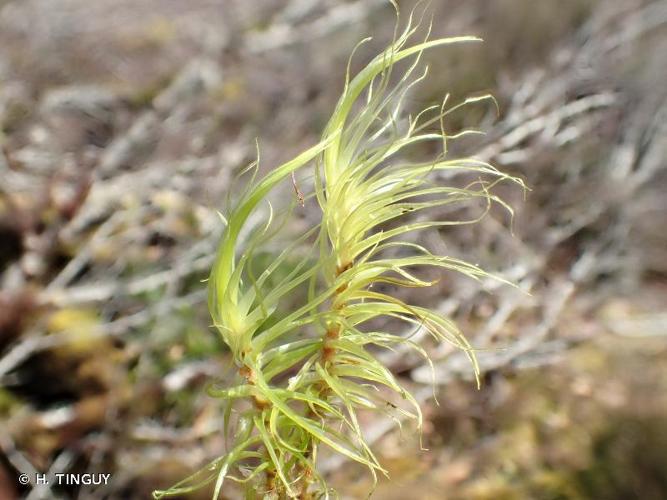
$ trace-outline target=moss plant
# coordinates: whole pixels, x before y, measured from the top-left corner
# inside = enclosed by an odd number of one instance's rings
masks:
[[[378,317],[404,323],[410,329],[423,328],[437,341],[447,342],[465,351],[477,376],[478,370],[473,349],[454,323],[431,309],[408,303],[383,289],[432,286],[416,274],[419,268],[455,270],[477,280],[489,275],[475,265],[430,251],[408,239],[409,234],[450,225],[471,224],[478,220],[429,220],[428,210],[481,198],[487,207],[495,201],[512,211],[490,191],[500,181],[522,182],[475,158],[447,159],[444,120],[448,113],[479,98],[447,108],[447,100],[414,116],[402,116],[401,105],[408,90],[426,76],[426,71],[417,74],[422,51],[440,46],[480,41],[469,36],[412,42],[418,28],[410,20],[402,33],[396,35],[392,44],[352,79],[347,75],[344,90],[324,131],[321,142],[256,181],[252,179],[225,219],[226,227],[208,283],[210,312],[217,330],[231,352],[237,367],[236,380],[231,386],[211,389],[210,394],[225,403],[225,433],[229,438],[226,452],[199,472],[166,491],[155,492],[155,498],[183,494],[205,486],[213,487],[217,499],[229,479],[244,484],[248,498],[316,498],[334,495],[317,469],[318,452],[323,447],[366,466],[374,478],[386,472],[366,441],[358,418],[359,411],[380,413],[396,420],[412,419],[419,429],[422,418],[418,403],[376,356],[379,348],[410,347],[429,359],[425,351],[407,336],[375,329]],[[321,214],[320,222],[290,243],[258,273],[252,251],[276,235],[276,219],[270,207],[263,222],[256,224],[268,196],[281,181],[294,181],[295,173],[312,172],[312,189],[304,194],[297,188],[300,202]],[[431,141],[444,150],[429,161],[410,163],[404,160],[408,147]],[[472,173],[478,180],[462,189],[437,183],[440,173]],[[310,245],[311,253],[293,264],[296,251]],[[290,310],[283,307],[295,297],[304,298]],[[405,66],[399,75],[395,65],[404,59]],[[406,213],[420,215],[401,222]]]

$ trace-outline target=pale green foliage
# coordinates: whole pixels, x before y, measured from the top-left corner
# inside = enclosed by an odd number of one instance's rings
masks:
[[[385,471],[365,441],[356,415],[359,410],[377,411],[397,420],[407,417],[422,425],[419,405],[368,347],[410,346],[426,357],[426,352],[406,336],[367,328],[370,321],[383,316],[403,322],[411,329],[424,328],[437,340],[451,343],[467,353],[477,376],[478,368],[470,344],[452,321],[424,307],[407,303],[372,287],[381,283],[402,287],[429,287],[432,283],[415,276],[415,269],[430,267],[457,271],[476,279],[489,276],[476,266],[448,256],[434,255],[422,246],[401,239],[407,234],[447,225],[469,224],[477,220],[425,220],[412,218],[401,225],[391,224],[404,215],[477,198],[506,206],[489,191],[500,180],[523,183],[476,159],[445,159],[447,137],[441,124],[449,112],[478,98],[448,109],[445,102],[406,119],[401,118],[401,104],[410,87],[426,76],[413,77],[423,50],[436,46],[479,41],[474,37],[446,38],[408,45],[416,30],[409,22],[407,29],[352,80],[346,79],[346,86],[319,144],[274,170],[259,182],[251,182],[227,218],[227,225],[209,281],[209,306],[215,325],[239,367],[238,385],[209,391],[227,403],[226,425],[235,432],[226,454],[192,477],[158,496],[183,493],[214,482],[217,497],[226,478],[247,484],[248,496],[298,497],[303,498],[331,494],[315,465],[320,444],[368,467],[373,476]],[[321,223],[287,246],[258,276],[248,270],[254,249],[270,236],[273,212],[241,248],[241,234],[250,216],[278,183],[311,164],[316,159],[314,190],[307,198],[312,210],[315,199],[321,211]],[[444,153],[428,162],[412,164],[402,161],[407,147],[428,141],[441,141]],[[433,182],[443,171],[471,172],[481,179],[462,189]],[[304,258],[277,281],[271,279],[296,251],[310,243],[316,258]],[[292,310],[278,314],[279,303],[300,288],[308,288],[307,299]],[[413,62],[398,78],[391,78],[395,63],[412,56]],[[390,392],[399,398],[387,399]]]

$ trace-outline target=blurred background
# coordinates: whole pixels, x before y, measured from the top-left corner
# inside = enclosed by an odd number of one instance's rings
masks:
[[[229,376],[229,354],[210,328],[202,279],[206,277],[222,227],[215,210],[223,209],[232,178],[255,156],[255,138],[259,139],[262,169],[269,169],[316,142],[342,88],[347,58],[360,38],[374,36],[356,55],[352,67],[358,69],[391,40],[396,15],[386,0],[188,0],[0,0],[0,498],[145,498],[198,468],[224,450],[219,402],[205,395],[206,384]],[[472,154],[524,179],[531,190],[525,195],[515,188],[502,193],[516,211],[511,233],[509,217],[494,211],[479,224],[435,233],[425,243],[479,264],[521,285],[519,289],[447,275],[422,302],[456,318],[479,352],[484,375],[481,391],[475,388],[466,359],[446,348],[425,344],[434,357],[438,406],[433,402],[430,371],[421,360],[400,352],[383,358],[425,405],[424,453],[417,438],[375,418],[364,423],[393,482],[381,481],[374,499],[667,499],[667,52],[667,0],[431,0],[434,37],[477,33],[486,43],[436,49],[427,55],[430,78],[410,95],[408,107],[417,111],[451,93],[452,102],[487,91],[496,95],[500,107],[477,105],[451,117],[448,131],[476,124],[488,135],[454,144],[451,155]],[[365,498],[371,479],[357,466],[324,456],[322,466],[344,498]],[[19,485],[19,474],[112,473],[106,486]],[[318,217],[314,206],[307,204],[294,218]],[[405,16],[413,3],[400,1]],[[294,196],[289,182],[282,196]]]

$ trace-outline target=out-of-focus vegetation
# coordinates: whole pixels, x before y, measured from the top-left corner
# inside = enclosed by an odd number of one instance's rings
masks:
[[[357,41],[371,33],[375,39],[354,57],[358,68],[393,36],[394,10],[384,1],[158,1],[4,0],[0,8],[0,498],[142,498],[191,472],[224,449],[220,407],[204,393],[207,383],[230,376],[230,356],[210,328],[203,283],[223,227],[217,215],[238,171],[253,158],[258,136],[265,171],[314,143],[342,87],[346,59]],[[413,441],[389,430],[387,423],[370,417],[363,422],[389,467],[394,482],[379,485],[376,498],[666,498],[667,400],[667,243],[663,227],[667,216],[667,87],[667,3],[663,1],[573,0],[568,2],[517,0],[433,1],[434,35],[478,34],[486,44],[427,56],[431,78],[409,98],[419,110],[450,91],[454,100],[473,92],[496,94],[501,115],[486,106],[450,120],[452,130],[482,122],[488,136],[451,145],[455,154],[473,154],[525,179],[532,190],[523,201],[517,192],[505,193],[517,211],[510,236],[501,213],[492,212],[479,227],[448,229],[422,243],[473,261],[516,282],[531,295],[487,284],[488,292],[448,274],[420,301],[456,318],[477,348],[485,375],[481,392],[468,379],[468,363],[452,351],[424,343],[436,360],[437,407],[430,399],[431,374],[421,359],[399,352],[383,359],[427,404],[426,454]],[[18,485],[19,473],[112,472],[107,486],[55,488]],[[325,455],[321,463],[344,494],[354,499],[366,491],[368,478],[354,467]],[[314,214],[297,209],[290,224],[297,232]],[[275,247],[258,257],[270,259]],[[288,182],[284,197],[294,195]]]

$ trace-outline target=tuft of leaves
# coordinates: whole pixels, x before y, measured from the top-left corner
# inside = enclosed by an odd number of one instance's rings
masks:
[[[392,318],[414,329],[423,328],[437,341],[447,342],[466,352],[476,376],[480,375],[473,348],[453,321],[433,311],[379,290],[384,283],[397,287],[428,287],[434,283],[418,278],[416,269],[431,268],[456,271],[477,280],[490,276],[477,266],[446,255],[438,255],[407,239],[408,234],[446,226],[476,223],[484,214],[470,220],[428,219],[429,209],[481,199],[487,208],[494,202],[513,212],[491,189],[503,180],[523,186],[522,181],[474,158],[446,159],[448,141],[471,131],[448,137],[443,124],[448,114],[470,103],[492,97],[476,97],[447,108],[447,99],[412,116],[403,117],[402,105],[409,90],[427,76],[427,70],[417,74],[421,55],[428,48],[481,41],[471,36],[427,40],[409,45],[418,30],[411,17],[404,31],[352,79],[348,76],[341,96],[319,143],[257,181],[253,178],[225,219],[226,227],[208,283],[210,309],[215,328],[232,353],[238,368],[237,385],[210,389],[210,394],[226,404],[225,430],[230,446],[224,455],[169,490],[154,492],[155,498],[182,494],[211,484],[217,499],[227,479],[245,485],[247,497],[292,498],[329,497],[332,493],[317,468],[318,449],[323,446],[366,466],[374,478],[386,472],[366,441],[357,414],[364,410],[386,415],[399,423],[407,417],[422,426],[420,405],[373,353],[406,345],[428,359],[427,353],[407,336],[371,328],[378,318]],[[254,268],[253,252],[276,234],[274,213],[269,203],[268,216],[247,235],[252,217],[278,184],[305,168],[312,168],[313,188],[298,201],[318,204],[322,220],[290,243],[258,274]],[[403,161],[409,148],[429,141],[442,145],[442,153],[424,163]],[[463,189],[435,182],[444,173],[472,173],[479,179]],[[289,311],[278,309],[295,290],[304,290],[304,301]],[[397,62],[411,58],[412,63],[397,76],[393,74]],[[308,253],[294,265],[294,253],[306,246]],[[425,216],[398,223],[404,215],[424,212]]]

